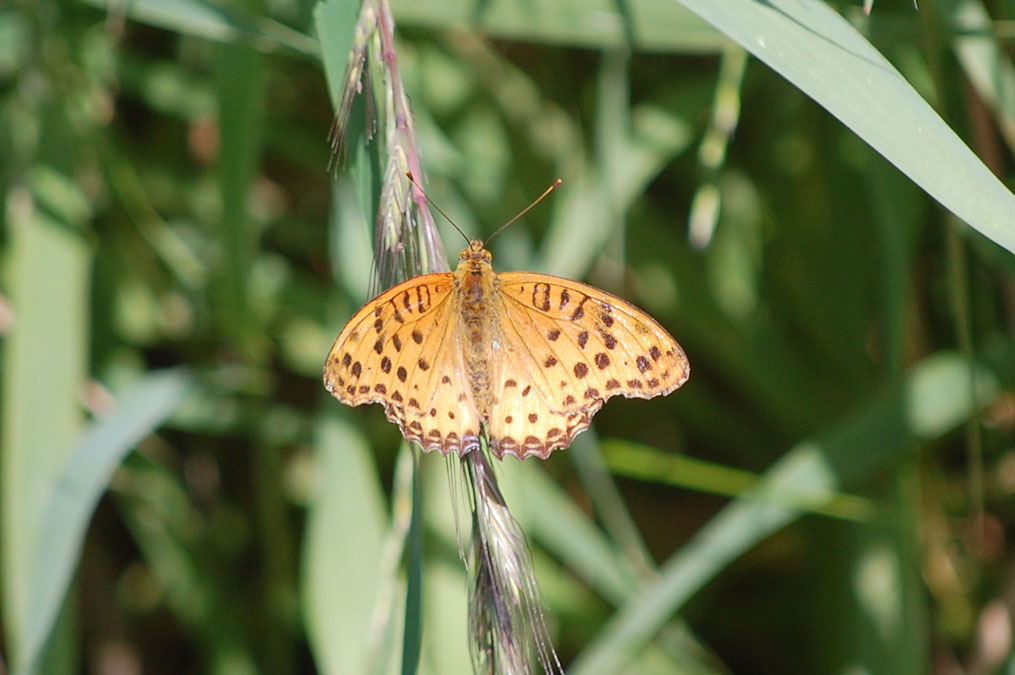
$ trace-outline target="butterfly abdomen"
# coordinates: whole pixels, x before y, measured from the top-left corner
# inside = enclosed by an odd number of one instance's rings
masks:
[[[463,349],[469,384],[481,418],[485,423],[488,419],[493,402],[490,379],[489,357],[492,351],[498,347],[492,343],[491,327],[489,323],[491,314],[489,305],[492,288],[493,273],[489,262],[482,262],[474,259],[460,264],[456,276],[460,284],[460,304],[459,308],[463,329]]]

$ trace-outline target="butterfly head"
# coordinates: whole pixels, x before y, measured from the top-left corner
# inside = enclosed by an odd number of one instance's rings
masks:
[[[459,263],[483,263],[490,264],[492,261],[492,255],[485,247],[483,241],[476,239],[471,239],[468,248],[462,250],[459,256]]]

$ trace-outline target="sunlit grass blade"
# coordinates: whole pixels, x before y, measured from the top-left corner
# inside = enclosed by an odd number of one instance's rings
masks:
[[[749,0],[678,0],[739,43],[830,112],[955,215],[999,245],[1015,253],[1015,198],[900,74],[891,63],[830,6],[819,0],[777,0],[768,4]]]
[[[603,440],[602,444],[605,457],[610,470],[620,476],[696,490],[711,494],[733,497],[741,495],[759,482],[760,477],[750,472],[681,455],[661,452],[653,448],[619,440]],[[863,521],[871,518],[877,513],[876,506],[866,499],[853,495],[838,493],[813,508],[813,513],[855,521]],[[810,497],[804,499],[788,491],[771,497],[778,499],[777,504],[796,508],[805,502],[814,502]]]
[[[148,375],[117,399],[117,406],[109,417],[96,422],[84,433],[57,477],[44,508],[36,557],[29,582],[31,600],[25,656],[15,673],[29,673],[28,664],[34,663],[53,625],[76,566],[89,521],[116,468],[137,443],[160,426],[181,402],[190,378],[180,370]]]
[[[2,465],[0,495],[2,502],[3,602],[7,652],[12,664],[27,664],[39,650],[33,592],[39,556],[48,553],[40,548],[40,533],[46,520],[41,508],[62,473],[83,424],[80,397],[84,388],[88,348],[88,296],[92,253],[75,229],[90,217],[86,200],[70,180],[48,167],[35,167],[32,191],[19,185],[5,195],[8,247],[5,258],[12,319],[10,333],[3,345]],[[46,213],[58,215],[59,222]]]

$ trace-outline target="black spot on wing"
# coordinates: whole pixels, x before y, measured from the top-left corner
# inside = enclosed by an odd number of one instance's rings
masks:
[[[533,285],[532,294],[532,306],[546,313],[550,308],[550,284],[543,282],[538,282]]]

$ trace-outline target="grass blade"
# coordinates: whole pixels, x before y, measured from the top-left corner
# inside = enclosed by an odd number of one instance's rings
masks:
[[[43,506],[66,462],[82,425],[79,396],[83,389],[88,351],[88,291],[91,272],[90,253],[70,223],[78,224],[89,216],[85,213],[74,213],[81,196],[72,183],[57,172],[44,170],[45,180],[36,180],[33,193],[19,186],[7,194],[9,294],[15,322],[3,348],[2,491],[3,606],[6,641],[12,663],[26,663],[30,657],[35,608],[32,593],[40,548],[39,535],[44,525]],[[39,205],[52,203],[64,209],[60,222],[49,217]]]
[[[885,58],[843,18],[827,5],[817,0],[758,2],[754,0],[679,0],[714,25],[819,103],[950,211],[997,244],[1015,253],[1015,198]]]
[[[660,580],[642,589],[638,597],[621,608],[600,635],[572,665],[570,675],[597,675],[618,672],[631,655],[639,651],[688,599],[731,562],[759,542],[799,517],[805,508],[815,508],[833,498],[838,489],[857,480],[881,464],[900,460],[911,436],[926,438],[942,433],[973,413],[996,392],[997,384],[987,377],[981,378],[981,391],[971,392],[968,362],[954,356],[929,358],[912,372],[906,388],[884,397],[827,438],[799,443],[767,473],[760,484],[726,507],[661,568]],[[787,492],[799,496],[799,507],[781,506],[778,496]]]
[[[304,568],[301,574],[304,619],[311,648],[319,671],[329,674],[370,672],[367,666],[378,637],[368,635],[375,627],[374,615],[380,581],[382,544],[386,527],[386,509],[372,454],[363,437],[346,424],[329,417],[319,425],[317,447],[319,469],[316,493],[308,507],[305,545],[302,557]]]
[[[57,477],[45,506],[30,582],[30,604],[24,655],[17,672],[26,672],[39,655],[56,618],[75,569],[91,515],[117,467],[138,442],[151,433],[174,411],[183,398],[189,379],[181,370],[149,375],[121,397],[112,415],[93,424],[79,441]]]

